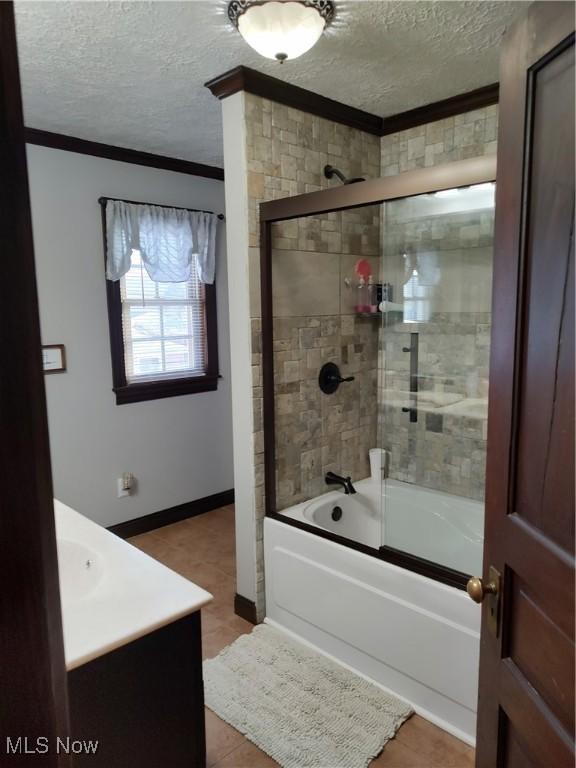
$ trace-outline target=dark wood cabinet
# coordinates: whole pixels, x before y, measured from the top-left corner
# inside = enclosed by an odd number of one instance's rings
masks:
[[[73,740],[98,741],[96,754],[80,753],[74,757],[74,768],[85,766],[92,768],[205,768],[205,730],[202,667],[200,611],[157,630],[73,670],[68,673],[71,728]]]

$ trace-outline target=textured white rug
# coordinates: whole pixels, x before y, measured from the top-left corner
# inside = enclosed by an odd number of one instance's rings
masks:
[[[206,705],[285,768],[365,768],[413,711],[408,705],[269,625],[259,625],[248,635],[241,636],[213,659],[203,662]]]

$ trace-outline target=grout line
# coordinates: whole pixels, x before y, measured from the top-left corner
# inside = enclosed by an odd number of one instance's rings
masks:
[[[239,743],[234,746],[227,752],[219,757],[217,761],[213,762],[207,763],[206,768],[215,768],[219,763],[242,745],[242,743]],[[208,710],[212,716],[214,716],[220,722],[225,726],[232,728],[244,741],[247,741],[246,737],[239,731],[232,726],[227,723],[223,720],[205,704],[205,710]]]

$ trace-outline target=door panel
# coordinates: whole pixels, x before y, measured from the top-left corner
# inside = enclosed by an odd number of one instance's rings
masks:
[[[67,689],[61,619],[49,449],[31,223],[13,4],[0,1],[0,259],[2,263],[2,279],[0,283],[0,345],[3,352],[0,376],[0,765],[60,768],[71,765],[71,758],[54,748],[56,737],[68,735]],[[48,738],[50,747],[49,753],[31,756],[23,750],[10,754],[6,737],[11,737],[14,745],[19,736],[28,738],[32,749],[38,737]]]
[[[505,760],[505,765],[509,768],[536,768],[535,764],[530,759],[526,754],[516,739],[514,734],[510,729],[506,735]]]
[[[484,575],[493,565],[502,576],[499,598],[488,596],[483,607],[477,749],[478,768],[512,767],[561,768],[574,765],[574,241],[574,16],[573,3],[533,3],[526,16],[507,34],[501,64],[500,109],[493,296],[493,326],[489,410]],[[497,629],[487,620],[496,607],[499,618]]]
[[[538,600],[531,594],[529,586],[514,577],[507,599],[511,602],[508,652],[512,661],[540,694],[555,716],[565,724],[570,731],[574,729],[574,714],[573,703],[564,688],[558,684],[567,669],[573,669],[573,645],[569,637],[563,633],[538,604]],[[534,637],[538,637],[538,644],[534,643]]]
[[[566,732],[560,729],[536,690],[530,684],[509,658],[501,664],[499,693],[500,703],[499,732],[512,733],[531,763],[540,768],[572,768],[574,764],[573,755],[573,744]],[[502,749],[499,744],[497,760],[492,764],[493,768],[497,766],[507,766],[502,759]]]
[[[570,247],[574,207],[573,190],[574,156],[573,129],[574,99],[574,49],[572,45],[533,73],[530,79],[534,105],[530,202],[528,208],[527,249],[525,259],[525,298],[522,322],[523,332],[520,346],[518,422],[516,440],[518,446],[515,511],[557,544],[574,552],[574,485],[570,481],[570,473],[561,471],[562,462],[574,461],[574,445],[570,438],[574,412],[573,397],[567,397],[569,388],[573,392],[574,335],[573,292],[569,290],[570,266],[574,262]],[[559,384],[565,397],[558,401],[556,395]],[[558,371],[561,352],[565,370]]]

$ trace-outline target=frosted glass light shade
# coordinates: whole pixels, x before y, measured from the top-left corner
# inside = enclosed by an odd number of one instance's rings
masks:
[[[298,57],[313,47],[320,37],[325,27],[325,20],[315,8],[306,6],[299,2],[276,2],[272,0],[262,4],[250,6],[238,19],[238,28],[245,41],[262,56],[281,61]]]

